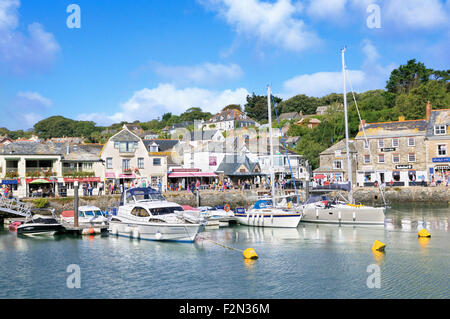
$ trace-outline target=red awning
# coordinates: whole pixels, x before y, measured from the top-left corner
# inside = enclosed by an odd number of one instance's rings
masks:
[[[135,179],[136,177],[136,175],[134,174],[119,174],[119,178],[131,179]]]
[[[314,179],[321,179],[326,178],[326,176],[322,174],[318,174],[320,175],[316,175],[315,174]]]
[[[116,177],[115,178],[115,173],[113,172],[106,172],[106,178],[110,178],[115,179]]]

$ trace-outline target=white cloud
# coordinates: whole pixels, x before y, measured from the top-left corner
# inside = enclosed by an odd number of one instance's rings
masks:
[[[256,0],[199,0],[204,6],[217,12],[234,28],[237,33],[244,35],[251,39],[255,39],[263,43],[279,47],[289,51],[300,52],[317,45],[320,41],[317,35],[313,32],[309,30],[303,21],[297,17],[303,10],[303,7],[300,2],[294,4],[289,0],[278,0],[275,2],[267,2]]]
[[[52,107],[53,103],[50,99],[43,96],[37,92],[26,91],[28,92],[18,92],[10,104],[5,109],[5,116],[8,120],[6,126],[10,129],[27,129],[32,127],[37,122],[43,119],[48,110]]]
[[[26,91],[28,92],[19,92],[17,95],[17,97],[22,98],[26,100],[29,102],[41,104],[42,106],[49,107],[53,104],[51,100],[42,96],[42,95],[36,92],[32,92]]]
[[[108,125],[115,122],[140,120],[138,121],[148,121],[156,118],[167,112],[174,114],[180,114],[191,107],[199,107],[204,111],[208,111],[212,113],[218,112],[223,107],[230,104],[245,104],[248,93],[246,89],[240,88],[235,90],[215,91],[194,87],[179,89],[172,84],[163,83],[152,89],[145,88],[134,93],[130,99],[121,105],[121,111],[110,115],[102,113],[80,114],[76,119],[83,120],[90,120],[95,122],[100,125]]]
[[[421,0],[390,0],[384,2],[382,13],[384,18],[400,28],[409,29],[433,28],[448,24],[449,16],[449,5],[445,6],[441,0],[429,0],[425,1]]]
[[[221,64],[204,63],[200,65],[190,66],[172,66],[158,65],[155,67],[155,71],[158,75],[171,80],[175,83],[185,85],[212,85],[223,82],[237,79],[243,75],[243,72],[240,66],[236,64],[231,64],[227,65]]]
[[[393,63],[383,67],[379,62],[380,56],[375,46],[369,40],[365,39],[362,43],[362,48],[365,58],[360,70],[348,70],[347,89],[349,92],[351,84],[355,92],[360,92],[375,89],[383,89],[391,71],[396,67]],[[330,93],[343,93],[343,76],[341,71],[338,72],[319,72],[311,74],[305,74],[294,77],[284,82],[283,87],[283,93],[279,95],[285,99],[300,94],[305,94],[311,96],[321,97]]]
[[[18,11],[20,4],[20,0],[2,0],[0,3],[0,64],[3,64],[6,68],[14,73],[23,73],[30,69],[40,69],[47,66],[53,62],[60,49],[59,45],[55,39],[53,34],[45,31],[43,26],[37,22],[30,24],[27,28],[28,34],[24,34],[16,30],[19,24]]]
[[[348,0],[311,0],[308,5],[307,12],[309,15],[315,18],[336,18],[340,16],[344,13],[346,6]]]

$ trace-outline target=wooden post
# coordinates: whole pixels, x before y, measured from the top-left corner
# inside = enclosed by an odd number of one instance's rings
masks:
[[[74,227],[77,228],[78,228],[79,225],[78,220],[78,207],[79,203],[78,192],[78,181],[75,181],[74,184]]]

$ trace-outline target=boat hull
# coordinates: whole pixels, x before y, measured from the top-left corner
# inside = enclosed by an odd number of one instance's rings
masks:
[[[19,226],[17,229],[17,234],[22,235],[47,235],[51,236],[58,232],[62,231],[65,229],[60,225],[38,224],[26,224]]]
[[[363,207],[341,205],[329,208],[318,207],[314,205],[310,205],[305,207],[303,211],[304,215],[302,220],[303,222],[318,223],[341,224],[350,224],[373,225],[384,225],[385,217],[385,209],[382,207],[373,207],[361,206]]]
[[[235,218],[240,224],[249,226],[262,227],[291,228],[297,228],[302,218],[302,213],[271,213],[270,210],[262,210],[260,211],[251,211],[244,213],[235,213]]]
[[[109,229],[110,234],[125,237],[145,240],[160,241],[192,242],[194,242],[197,235],[200,231],[202,226],[201,224],[175,224],[153,223],[144,224],[136,223],[129,223],[115,222],[111,221],[109,225]]]

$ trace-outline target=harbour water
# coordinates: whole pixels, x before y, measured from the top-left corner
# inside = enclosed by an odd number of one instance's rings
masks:
[[[401,204],[386,212],[386,226],[349,226],[302,224],[296,229],[278,229],[237,226],[205,231],[201,236],[240,250],[253,247],[261,258],[257,260],[243,260],[241,252],[224,248],[208,240],[198,238],[194,244],[139,241],[111,236],[83,237],[76,238],[68,236],[21,238],[5,229],[0,231],[0,298],[212,298],[227,299],[242,298],[246,299],[263,298],[292,299],[315,298],[450,298],[450,210],[448,205]],[[66,283],[71,273],[66,270],[71,263],[79,266],[81,277],[81,288],[69,288]],[[373,253],[370,248],[376,239],[386,244],[386,253]],[[419,239],[416,234],[421,223],[430,231],[432,237],[428,239]],[[370,288],[370,276],[374,274],[373,269],[378,269],[380,275],[379,288]]]

